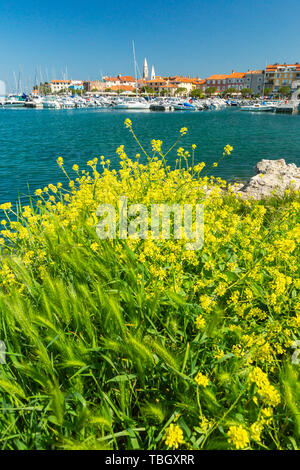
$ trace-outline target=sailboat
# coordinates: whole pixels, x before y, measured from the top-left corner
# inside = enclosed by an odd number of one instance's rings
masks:
[[[115,109],[120,109],[139,110],[145,110],[150,109],[150,105],[146,100],[142,99],[138,99],[137,92],[137,70],[135,52],[134,41],[132,42],[133,46],[133,54],[135,71],[136,89],[136,99],[124,99],[117,102],[113,105],[114,110]]]

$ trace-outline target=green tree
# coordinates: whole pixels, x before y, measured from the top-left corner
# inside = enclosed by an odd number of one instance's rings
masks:
[[[252,90],[249,88],[243,88],[241,91],[242,96],[244,97],[248,97],[252,95]]]
[[[231,87],[226,90],[226,95],[231,95],[236,93],[239,91],[235,88]]]
[[[42,95],[46,95],[51,93],[51,88],[49,84],[50,83],[44,82],[46,83],[40,83],[39,87],[34,87],[34,89],[38,89],[40,94]]]
[[[151,87],[145,86],[144,86],[140,88],[140,92],[143,93],[153,94],[154,92],[154,91]]]
[[[205,90],[205,94],[209,96],[211,96],[211,95],[216,93],[217,89],[216,87],[209,87]]]
[[[266,95],[266,96],[271,94],[272,92],[272,88],[266,87],[264,90],[264,95]]]
[[[197,89],[193,90],[190,94],[191,97],[195,98],[199,98],[199,99],[203,98],[203,93],[201,89]]]
[[[179,87],[175,90],[175,94],[181,94],[179,95],[185,94],[187,93],[187,89],[183,87]]]
[[[278,93],[282,96],[285,96],[286,97],[290,95],[291,91],[290,92],[290,87],[286,85],[284,86],[283,86],[278,89]]]

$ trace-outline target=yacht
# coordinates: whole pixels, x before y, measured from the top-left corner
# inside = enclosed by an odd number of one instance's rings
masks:
[[[130,99],[131,100],[127,100],[116,102],[113,106],[114,109],[130,109],[137,110],[150,109],[150,104],[148,103],[149,102]]]
[[[241,106],[240,110],[241,109],[242,111],[246,111],[259,112],[257,111],[271,112],[275,110],[276,106],[272,104],[262,103],[253,103],[255,104]]]
[[[24,107],[25,102],[22,98],[18,96],[11,95],[6,99],[5,106],[12,107]]]
[[[174,110],[194,111],[196,110],[195,106],[189,103],[185,102],[179,102],[175,104],[174,105]]]
[[[58,100],[53,97],[47,97],[43,99],[43,107],[47,109],[59,109],[61,106]]]

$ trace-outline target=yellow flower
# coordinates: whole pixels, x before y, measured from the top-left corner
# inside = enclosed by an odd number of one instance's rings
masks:
[[[198,372],[195,378],[195,380],[198,386],[200,386],[207,387],[209,384],[209,380],[205,375],[200,372]]]
[[[185,135],[188,131],[189,130],[185,127],[184,127],[180,129],[180,133],[181,135]]]
[[[42,189],[37,189],[35,192],[36,197],[37,196],[40,196],[42,193],[43,192]]]
[[[92,251],[97,252],[98,248],[99,247],[97,242],[93,242],[90,246],[90,247]]]
[[[58,163],[59,167],[62,167],[64,162],[63,163],[63,158],[62,157],[58,157],[57,161],[57,165]]]
[[[161,152],[162,141],[161,140],[157,140],[153,139],[151,142],[152,146],[152,150],[155,152]]]
[[[236,449],[242,449],[246,448],[249,444],[249,439],[248,432],[240,425],[238,426],[230,426],[230,427],[227,433],[228,437],[228,442],[234,445]]]
[[[261,439],[261,434],[263,430],[263,424],[260,422],[254,422],[250,427],[250,435],[252,439],[256,441],[260,441]]]
[[[124,125],[127,127],[125,128],[130,128],[132,127],[132,123],[130,119],[128,117],[126,120],[125,118]]]
[[[178,425],[174,425],[173,422],[166,430],[165,435],[163,439],[164,439],[167,446],[172,448],[177,449],[180,443],[181,445],[184,441],[184,438],[182,429]]]
[[[4,211],[10,210],[12,205],[9,201],[8,203],[5,203],[0,205],[0,209]]]
[[[72,171],[78,172],[79,168],[80,167],[76,164],[74,164],[72,168],[74,170]]]
[[[202,315],[198,315],[196,319],[196,323],[195,321],[196,327],[198,329],[203,329],[205,326],[205,321]]]

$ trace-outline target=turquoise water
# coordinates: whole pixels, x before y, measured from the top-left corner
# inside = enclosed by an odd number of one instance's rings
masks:
[[[189,131],[183,140],[182,146],[188,149],[193,143],[197,144],[195,158],[196,162],[204,161],[208,164],[213,162],[221,156],[223,147],[227,144],[234,146],[234,152],[212,173],[227,179],[244,179],[253,175],[253,166],[263,158],[272,159],[285,158],[288,163],[293,162],[300,166],[300,115],[285,115],[241,112],[237,109],[228,109],[217,111],[193,112],[134,112],[93,109],[56,110],[22,109],[0,109],[0,203],[10,201],[15,202],[20,196],[25,203],[27,194],[33,194],[36,189],[50,183],[65,182],[61,172],[56,163],[57,156],[63,156],[67,169],[77,162],[82,168],[89,159],[103,155],[111,160],[113,167],[118,168],[118,158],[115,151],[120,144],[124,144],[129,156],[141,152],[123,124],[128,116],[132,121],[137,134],[145,148],[151,149],[151,139],[155,138],[163,140],[165,149],[173,143],[181,127],[188,127]],[[167,158],[170,165],[176,161],[176,151]]]

